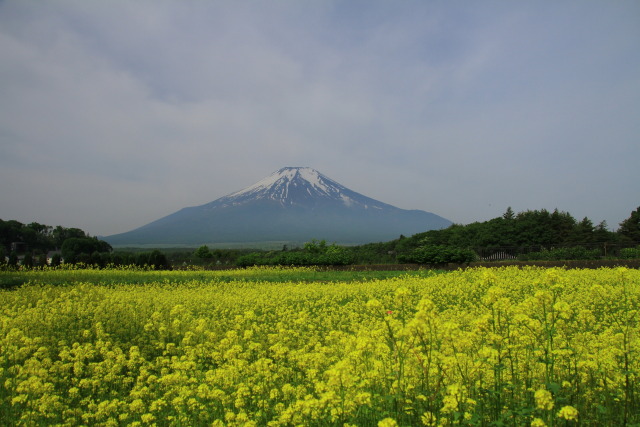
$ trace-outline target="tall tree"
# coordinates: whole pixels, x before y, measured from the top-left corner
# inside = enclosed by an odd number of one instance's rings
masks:
[[[569,242],[579,244],[590,243],[594,243],[594,232],[595,228],[592,222],[589,218],[585,217],[580,222],[576,224],[568,240]]]
[[[214,256],[213,255],[207,245],[201,245],[194,253],[194,255],[199,258],[204,259],[212,258]]]
[[[111,252],[112,248],[109,244],[94,237],[87,237],[83,238],[69,238],[64,241],[61,248],[62,256],[67,263],[74,263],[79,261],[86,262],[84,258],[89,259],[94,252],[100,253],[107,252]]]
[[[594,237],[594,241],[599,243],[610,242],[614,241],[615,234],[608,230],[608,226],[607,222],[603,219],[594,229],[593,235]]]
[[[55,247],[60,249],[65,240],[71,238],[83,238],[87,237],[86,233],[82,230],[77,228],[65,228],[61,226],[56,226],[52,231],[52,235]]]
[[[0,242],[9,250],[11,242],[18,242],[22,241],[22,235],[21,231],[24,225],[16,220],[10,220],[6,221],[0,220]]]
[[[640,242],[640,206],[635,211],[631,212],[630,217],[619,223],[620,227],[617,232],[626,239],[635,242]]]
[[[509,206],[505,212],[502,217],[507,220],[511,220],[515,218],[515,215],[511,207]]]

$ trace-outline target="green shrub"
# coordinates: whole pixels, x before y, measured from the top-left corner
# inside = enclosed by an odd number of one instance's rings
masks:
[[[398,262],[405,263],[432,264],[462,263],[466,263],[475,261],[477,257],[476,253],[469,249],[464,249],[440,245],[431,245],[417,248],[408,254],[400,255],[398,257]]]
[[[635,259],[640,258],[640,246],[639,246],[635,248],[624,248],[620,250],[620,254],[619,257],[623,259]]]
[[[55,253],[54,255],[53,253],[51,260],[51,264],[49,264],[53,267],[56,267],[60,265],[62,260],[61,256],[59,253]]]
[[[194,253],[195,256],[201,259],[209,259],[213,257],[212,253],[207,245],[201,245]]]
[[[290,251],[275,251],[263,253],[256,252],[241,256],[236,261],[236,265],[243,267],[268,265],[271,266],[279,265],[283,266],[344,265],[348,265],[353,263],[354,257],[344,248],[334,244],[327,246],[325,241],[318,242],[314,240],[304,245],[304,250]]]
[[[521,254],[517,259],[525,261],[531,260],[535,261],[540,260],[558,261],[571,260],[593,260],[601,258],[601,251],[598,249],[589,250],[581,246],[575,246],[577,247],[562,248],[558,248],[525,254]]]
[[[157,270],[169,269],[170,265],[165,254],[164,254],[158,250],[154,250],[150,252],[144,252],[137,254],[135,264],[140,267],[149,266],[147,267],[152,267]]]
[[[24,256],[22,261],[22,265],[25,267],[26,267],[30,268],[34,266],[34,261],[32,253],[29,250]]]

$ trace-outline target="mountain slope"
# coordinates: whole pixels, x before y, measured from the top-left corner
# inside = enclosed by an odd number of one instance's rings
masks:
[[[132,231],[106,237],[105,240],[114,245],[157,244],[190,244],[277,241],[303,242],[315,238],[341,243],[363,243],[393,239],[402,234],[408,235],[449,226],[451,222],[432,213],[418,210],[404,210],[362,195],[343,186],[311,168],[287,167],[279,170],[268,177],[244,189],[200,206],[186,208]]]

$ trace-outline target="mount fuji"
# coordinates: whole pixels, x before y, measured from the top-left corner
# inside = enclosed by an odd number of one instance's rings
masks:
[[[113,245],[185,244],[281,242],[305,242],[315,238],[343,244],[357,244],[390,240],[402,234],[408,235],[449,226],[451,221],[426,211],[401,209],[365,196],[349,189],[311,168],[305,167],[285,167],[244,189],[200,206],[188,207],[129,232],[103,237],[106,241]]]

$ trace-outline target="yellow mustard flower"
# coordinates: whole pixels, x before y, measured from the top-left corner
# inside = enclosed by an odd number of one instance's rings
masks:
[[[544,389],[539,389],[534,393],[534,397],[536,404],[536,408],[543,410],[549,410],[553,409],[554,405],[553,396],[548,390]]]
[[[575,407],[571,406],[563,406],[558,413],[557,416],[566,420],[577,420],[578,415],[578,411]]]

